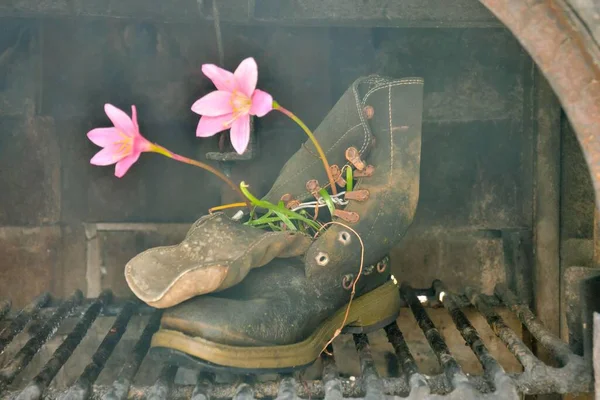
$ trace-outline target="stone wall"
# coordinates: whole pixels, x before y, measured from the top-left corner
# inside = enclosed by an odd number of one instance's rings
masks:
[[[188,109],[192,101],[211,89],[211,83],[199,71],[203,62],[218,62],[214,28],[210,22],[166,24],[114,19],[23,19],[3,17],[0,52],[0,224],[7,239],[1,242],[1,256],[3,270],[43,269],[34,287],[48,289],[61,296],[88,284],[85,223],[190,223],[229,196],[219,181],[204,172],[155,155],[144,155],[123,179],[114,178],[112,167],[92,167],[88,162],[97,149],[84,135],[90,128],[110,124],[103,111],[105,101],[125,109],[137,104],[142,132],[149,138],[185,155],[204,159],[205,152],[217,150],[217,138],[199,139],[193,135],[197,117]],[[234,68],[243,57],[255,56],[260,67],[260,85],[314,128],[349,84],[361,74],[380,73],[395,76],[422,76],[426,79],[420,204],[407,244],[396,251],[396,273],[424,283],[436,277],[453,277],[445,272],[461,268],[463,251],[435,233],[450,232],[451,241],[466,241],[465,254],[473,253],[469,243],[478,242],[477,231],[532,228],[532,132],[529,97],[532,63],[509,32],[500,28],[476,29],[405,29],[330,27],[241,26],[224,24],[222,29],[227,68]],[[304,141],[303,133],[286,119],[273,113],[258,121],[259,158],[233,166],[233,177],[250,181],[256,193],[265,193],[283,163]],[[112,264],[109,250],[132,254],[145,247],[135,240],[123,239],[119,248],[104,246],[99,250],[103,274],[113,277],[101,286],[121,287],[122,265]],[[35,294],[5,279],[1,292],[21,306]],[[501,264],[493,276],[481,277],[480,267],[465,270],[474,285],[486,280],[485,290],[504,275]],[[40,229],[40,245],[15,248],[11,243],[25,241],[33,228]],[[38,254],[49,234],[55,244],[48,253]],[[26,254],[34,251],[36,266],[30,265]],[[415,262],[431,266],[427,273]],[[492,248],[501,249],[500,241],[492,241]],[[412,277],[411,270],[420,270],[421,277]]]

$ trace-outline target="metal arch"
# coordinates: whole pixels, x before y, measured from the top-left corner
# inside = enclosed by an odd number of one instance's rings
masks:
[[[596,196],[596,205],[600,210],[600,83],[599,50],[597,45],[578,17],[570,8],[565,0],[480,0],[514,35],[531,56],[545,76],[558,97],[573,127],[584,154],[592,179]]]

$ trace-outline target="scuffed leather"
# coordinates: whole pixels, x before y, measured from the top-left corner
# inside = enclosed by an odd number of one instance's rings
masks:
[[[398,244],[412,222],[417,206],[419,195],[422,113],[423,105],[423,80],[419,78],[408,78],[396,80],[379,77],[367,77],[355,84],[361,96],[356,108],[373,107],[373,117],[367,121],[367,126],[376,139],[376,145],[366,159],[367,163],[375,167],[373,175],[359,180],[354,190],[369,190],[369,199],[363,202],[351,201],[343,210],[359,214],[360,219],[355,223],[348,223],[334,217],[334,221],[346,224],[359,234],[365,246],[364,259],[365,265],[375,262],[389,252],[391,248]],[[361,247],[358,239],[353,232],[343,226],[333,225],[313,242],[305,256],[306,274],[315,279],[336,279],[341,274],[351,272],[360,259]],[[318,258],[324,255],[329,258],[327,265],[319,265]],[[346,232],[349,241],[339,241],[341,232]]]
[[[366,125],[366,121],[361,107],[357,105],[360,100],[356,82],[346,90],[319,126],[313,132],[331,165],[346,165],[345,152],[348,147],[355,147],[363,157],[369,152],[373,137]],[[311,140],[307,140],[302,146],[288,161],[283,167],[273,186],[263,199],[276,204],[284,194],[290,194],[294,199],[305,201],[310,199],[311,194],[306,188],[306,183],[311,180],[316,180],[323,186],[328,182],[327,175],[322,162]]]
[[[152,248],[136,256],[126,265],[125,276],[128,284],[136,296],[154,307],[163,308],[178,304],[194,296],[226,289],[242,281],[251,269],[261,267],[277,257],[292,257],[304,254],[312,239],[302,233],[286,231],[269,232],[233,221],[221,212],[203,217],[193,224],[183,241],[177,245]]]

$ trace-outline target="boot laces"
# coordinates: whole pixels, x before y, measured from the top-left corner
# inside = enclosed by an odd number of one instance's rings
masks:
[[[301,203],[299,206],[292,208],[292,211],[295,211],[303,209],[314,209],[316,206],[320,208],[327,205],[323,198],[319,198],[318,200],[309,202]],[[348,205],[349,201],[343,199],[343,197],[346,192],[344,191],[339,193],[336,195],[330,195],[331,199],[335,204],[343,206]]]

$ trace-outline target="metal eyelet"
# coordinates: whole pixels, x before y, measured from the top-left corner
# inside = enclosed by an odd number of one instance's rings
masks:
[[[381,261],[376,264],[377,271],[380,273],[383,273],[385,271],[387,267],[387,263],[385,261]]]
[[[338,235],[338,241],[341,243],[345,246],[351,243],[351,235],[346,231],[341,231]]]
[[[318,265],[322,266],[326,266],[328,264],[329,260],[329,258],[327,254],[323,252],[319,252],[315,258],[316,261]]]
[[[375,269],[375,267],[374,265],[370,265],[365,268],[364,269],[362,274],[365,276],[367,276],[373,273]]]
[[[342,286],[345,290],[349,290],[351,289],[353,285],[354,275],[352,274],[345,274],[342,280]]]

